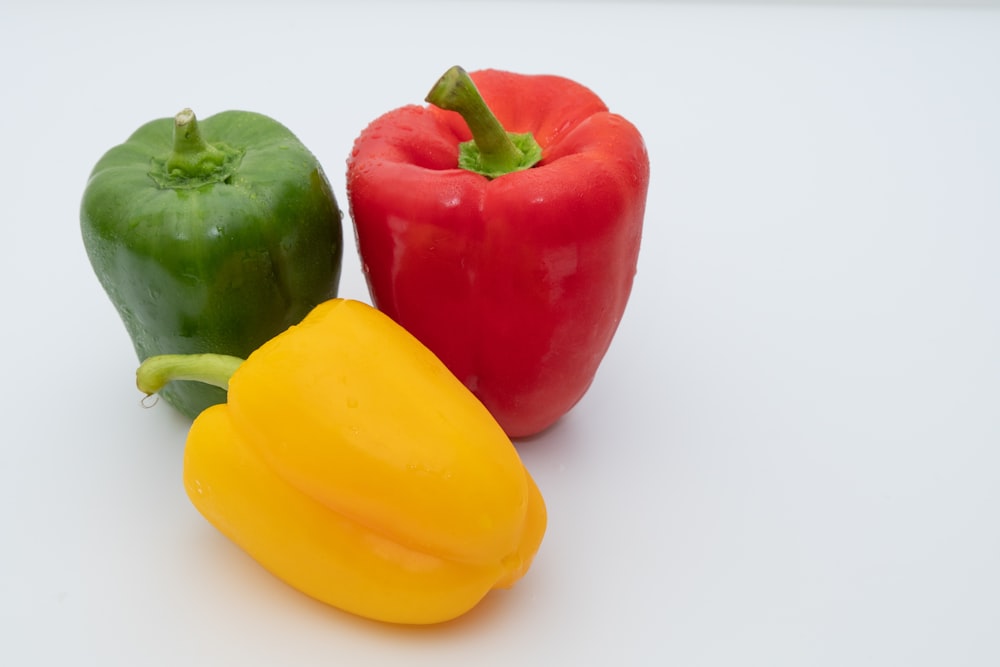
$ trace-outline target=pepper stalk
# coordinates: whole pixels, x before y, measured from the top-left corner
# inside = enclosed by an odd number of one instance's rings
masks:
[[[142,362],[136,372],[136,382],[138,389],[148,396],[158,392],[171,381],[182,380],[198,381],[228,390],[229,381],[234,372],[245,360],[235,356],[207,353],[201,354],[168,354],[151,356]]]
[[[542,159],[542,148],[530,133],[517,133],[507,132],[482,97],[468,73],[459,66],[453,66],[438,81],[426,97],[426,101],[442,109],[459,112],[473,136],[473,140],[459,144],[459,167],[485,176],[490,179],[532,167]]]
[[[189,107],[175,114],[171,152],[164,158],[154,159],[152,169],[149,174],[161,188],[182,189],[193,189],[212,183],[228,182],[242,158],[242,151],[221,143],[209,143],[203,136],[195,114]]]

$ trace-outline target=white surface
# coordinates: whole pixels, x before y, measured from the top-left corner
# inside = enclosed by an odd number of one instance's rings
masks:
[[[637,3],[379,3],[290,2],[218,5],[73,3],[55,10],[42,3],[0,9],[1,143],[3,363],[0,431],[0,665],[458,665],[911,666],[1000,665],[1000,276],[1000,11],[994,9]],[[520,448],[549,503],[550,528],[533,570],[513,591],[494,595],[461,621],[437,629],[402,629],[361,621],[311,601],[270,577],[211,528],[189,504],[179,481],[186,424],[164,406],[143,410],[132,384],[135,361],[122,326],[91,272],[79,238],[77,207],[88,172],[99,156],[145,121],[191,106],[202,116],[233,107],[262,111],[283,121],[319,156],[345,209],[343,166],[355,135],[381,112],[420,100],[437,76],[452,64],[567,75],[589,85],[644,132],[652,158],[652,179],[640,271],[627,315],[589,395],[558,427]],[[367,300],[354,248],[348,248],[341,295]]]

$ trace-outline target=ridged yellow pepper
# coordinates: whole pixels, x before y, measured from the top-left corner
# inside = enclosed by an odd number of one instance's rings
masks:
[[[337,299],[318,305],[302,322],[271,340],[243,360],[212,355],[170,355],[148,359],[136,373],[140,389],[152,394],[171,379],[198,379],[228,386],[228,403],[209,408],[196,418],[189,432],[184,459],[184,485],[193,504],[216,527],[277,577],[316,599],[360,616],[393,623],[428,624],[454,619],[474,607],[491,589],[509,587],[526,573],[546,530],[546,509],[541,495],[507,436],[483,405],[431,352],[387,316],[361,302]]]

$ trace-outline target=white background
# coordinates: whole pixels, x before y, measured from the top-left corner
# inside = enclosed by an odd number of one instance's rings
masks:
[[[0,11],[0,302],[3,306],[0,446],[0,665],[382,665],[979,666],[1000,664],[1000,36],[1000,8],[959,6],[585,2],[288,2],[5,4]],[[560,74],[587,84],[644,132],[653,173],[639,273],[628,311],[590,393],[556,428],[518,447],[548,501],[550,527],[532,571],[514,590],[492,595],[466,618],[438,628],[406,629],[362,621],[317,603],[279,583],[213,530],[189,504],[179,478],[187,424],[164,405],[145,410],[132,383],[136,361],[123,328],[91,271],[79,237],[78,204],[88,173],[100,155],[143,123],[190,106],[202,117],[233,107],[267,113],[289,126],[322,161],[345,211],[344,166],[354,138],[376,115],[421,100],[435,79],[452,64]],[[348,243],[341,296],[368,300],[354,247]]]

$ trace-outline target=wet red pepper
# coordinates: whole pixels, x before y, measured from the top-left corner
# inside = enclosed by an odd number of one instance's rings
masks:
[[[636,271],[649,177],[649,162],[642,136],[629,121],[613,113],[591,90],[566,78],[488,70],[470,74],[453,67],[426,97],[432,106],[406,106],[379,117],[357,138],[348,165],[348,197],[365,274],[374,304],[423,342],[479,397],[511,438],[532,435],[552,425],[579,401],[591,384],[624,313]]]

